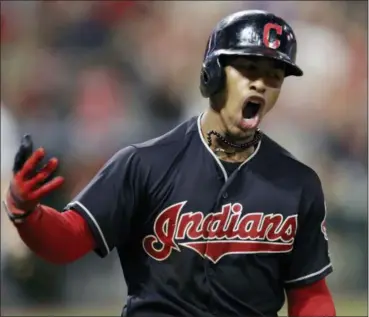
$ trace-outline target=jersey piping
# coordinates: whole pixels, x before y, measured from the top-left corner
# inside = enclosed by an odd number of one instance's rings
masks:
[[[329,264],[318,271],[299,278],[294,279],[286,281],[285,282],[286,284],[300,281],[313,277],[322,273],[333,266],[332,265],[331,263]]]
[[[82,203],[78,201],[74,201],[74,202],[69,203],[66,208],[67,209],[68,209],[76,205],[78,205],[89,217],[95,226],[100,236],[106,250],[107,254],[111,253],[107,243],[104,235],[98,223],[94,217],[88,209]]]

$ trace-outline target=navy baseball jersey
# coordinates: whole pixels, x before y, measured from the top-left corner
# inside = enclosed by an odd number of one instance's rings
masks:
[[[115,248],[118,252],[128,289],[128,299],[123,315],[131,317],[153,317],[268,316],[276,316],[284,303],[284,290],[317,281],[332,272],[325,227],[326,207],[320,180],[314,171],[294,158],[265,134],[250,158],[242,163],[228,163],[220,161],[201,136],[200,117],[190,119],[161,137],[122,149],[113,156],[82,191],[65,209],[75,209],[88,221],[97,243],[96,253],[104,257]]]

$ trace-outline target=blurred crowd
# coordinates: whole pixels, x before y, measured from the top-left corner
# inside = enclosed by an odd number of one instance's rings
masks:
[[[280,15],[290,23],[295,31],[298,43],[297,63],[305,71],[303,78],[286,78],[280,99],[263,124],[263,130],[302,161],[315,169],[321,177],[327,200],[332,259],[337,273],[332,275],[332,287],[338,291],[363,292],[367,279],[367,195],[368,167],[367,111],[368,64],[367,1],[99,1],[1,1],[1,161],[2,195],[11,175],[12,160],[23,133],[31,133],[37,146],[44,146],[50,156],[57,156],[61,161],[60,172],[66,179],[65,188],[47,202],[61,209],[90,179],[101,165],[118,149],[130,143],[142,141],[162,134],[180,122],[203,111],[208,103],[199,93],[199,72],[207,38],[216,22],[226,14],[243,9],[265,9]],[[19,239],[2,212],[1,221],[2,274],[6,289],[2,288],[2,305],[15,305],[21,297],[23,305],[46,303],[70,303],[76,295],[79,301],[124,297],[116,288],[124,290],[123,280],[116,279],[119,272],[116,256],[102,261],[92,256],[66,268],[53,267],[34,257]],[[101,289],[101,281],[107,281],[107,286]],[[85,275],[78,274],[83,268]]]

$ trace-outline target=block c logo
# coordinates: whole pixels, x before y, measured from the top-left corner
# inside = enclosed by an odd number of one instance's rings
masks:
[[[282,35],[282,26],[272,23],[268,23],[264,26],[263,37],[263,42],[265,46],[273,49],[277,49],[280,45],[280,41],[279,39],[275,39],[272,43],[270,40],[270,34],[271,30],[275,30],[277,34],[278,35]]]

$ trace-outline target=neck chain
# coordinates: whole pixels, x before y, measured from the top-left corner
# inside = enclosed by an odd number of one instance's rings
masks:
[[[242,144],[237,144],[233,143],[227,139],[219,133],[213,130],[212,130],[207,133],[207,139],[209,147],[211,147],[212,143],[212,141],[211,136],[214,135],[222,142],[227,145],[236,149],[246,149],[256,145],[261,139],[262,137],[262,132],[259,130],[257,130],[252,140]],[[229,152],[223,149],[219,148],[218,148],[214,150],[218,152],[223,152],[228,154],[232,154],[235,152]]]

